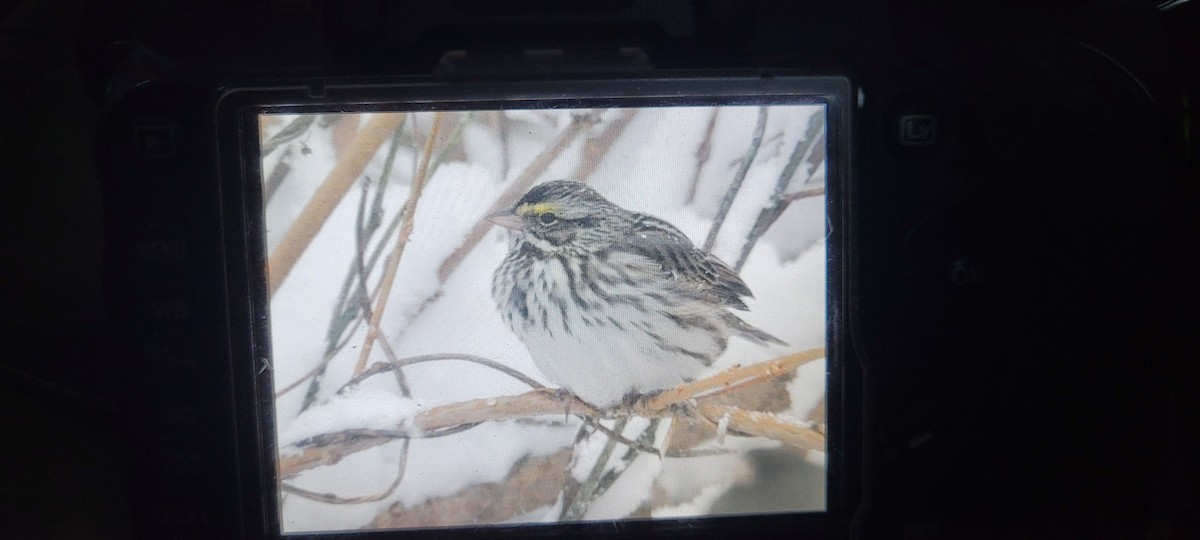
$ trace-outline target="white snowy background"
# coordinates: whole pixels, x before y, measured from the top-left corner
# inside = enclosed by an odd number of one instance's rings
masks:
[[[517,111],[446,114],[449,128],[465,121],[456,147],[432,174],[416,208],[414,224],[380,328],[399,358],[434,353],[468,353],[493,359],[549,385],[497,313],[490,296],[491,276],[508,248],[501,230],[492,230],[443,284],[438,281],[437,269],[520,173],[582,110]],[[701,171],[692,203],[687,202],[712,109],[707,107],[639,109],[586,181],[615,203],[672,222],[700,246],[751,142],[759,107],[723,107],[710,137],[711,155]],[[392,140],[386,141],[312,241],[271,301],[270,320],[275,388],[279,390],[301,379],[322,362],[336,305],[355,255],[357,217],[365,184],[368,209],[382,181],[388,182],[383,200],[383,224],[368,245],[368,253],[383,243],[383,254],[369,276],[371,290],[380,282],[395,235],[383,238],[384,227],[404,204],[434,112],[409,113],[396,139],[394,163],[387,178],[382,173]],[[289,532],[357,529],[368,525],[381,513],[457,493],[468,486],[501,481],[521,458],[551,455],[573,445],[581,420],[560,415],[540,422],[491,422],[451,436],[411,441],[400,486],[383,500],[358,504],[331,504],[288,493],[280,496],[283,529]],[[421,408],[471,399],[524,393],[529,387],[500,372],[462,361],[429,362],[404,368],[411,396],[403,397],[393,376],[376,376],[342,396],[333,394],[351,378],[369,323],[358,319],[341,338],[347,342],[316,377],[277,397],[275,410],[279,449],[313,435],[355,428],[389,429]],[[710,373],[826,345],[824,195],[795,201],[755,246],[740,274],[755,295],[742,319],[788,342],[788,346],[761,347],[735,338]],[[585,519],[606,520],[626,517],[656,492],[669,503],[652,509],[653,517],[708,515],[721,497],[754,492],[755,452],[781,446],[771,440],[730,436],[722,444],[732,452],[702,457],[664,458],[644,453],[631,462],[614,484],[588,507]],[[335,138],[367,123],[369,115],[354,115],[335,127],[324,114],[305,132],[262,157],[265,177],[284,161],[287,171],[265,207],[269,254],[338,161]],[[795,146],[804,139],[812,114],[823,122],[824,108],[818,105],[770,106],[762,143],[712,251],[732,265],[761,209],[770,205],[771,194]],[[402,452],[398,441],[360,452],[337,464],[311,469],[287,481],[301,489],[347,498],[384,493],[398,474]],[[788,386],[792,405],[780,415],[803,420],[825,395],[825,362],[805,364]],[[592,110],[600,119],[559,156],[537,182],[572,177],[584,156],[586,140],[603,132],[625,110]],[[819,510],[824,507],[824,453],[810,450],[802,459],[822,472],[809,480],[816,501],[778,502],[786,509]],[[576,445],[571,474],[582,481],[608,439],[596,432]],[[824,184],[824,162],[817,166],[801,164],[787,192]],[[562,498],[555,504],[530,509],[512,521],[557,521]],[[268,140],[297,117],[286,115],[263,116],[262,138]],[[635,437],[647,421],[634,420],[625,433]],[[376,345],[369,364],[387,359]]]

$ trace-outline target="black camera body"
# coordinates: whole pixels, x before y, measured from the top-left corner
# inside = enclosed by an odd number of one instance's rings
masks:
[[[1158,189],[1171,175],[1172,140],[1162,127],[1172,108],[1150,47],[1122,41],[1111,13],[1069,29],[1063,13],[1022,14],[996,9],[994,20],[965,10],[864,13],[822,5],[803,23],[789,10],[770,25],[769,7],[760,6],[754,29],[723,34],[756,42],[741,59],[697,40],[649,39],[591,24],[581,40],[604,35],[602,47],[552,46],[565,29],[529,46],[511,33],[503,45],[484,43],[507,33],[498,26],[467,37],[446,28],[475,28],[475,16],[431,8],[413,41],[341,42],[343,57],[366,59],[355,67],[286,74],[171,73],[123,94],[111,110],[99,141],[106,187],[108,286],[119,332],[119,355],[128,359],[132,497],[139,535],[149,538],[264,538],[280,534],[270,391],[271,357],[262,355],[270,294],[266,287],[261,191],[246,182],[265,171],[247,170],[247,107],[372,110],[397,95],[419,95],[422,102],[487,101],[489,86],[532,100],[660,96],[690,83],[727,97],[747,88],[797,80],[836,97],[841,145],[830,145],[829,199],[831,296],[827,299],[829,367],[827,511],[817,520],[808,515],[736,516],[674,521],[401,531],[406,534],[528,535],[625,533],[630,535],[800,531],[820,535],[958,537],[980,529],[1013,533],[1049,520],[1069,524],[1108,504],[1078,492],[1069,469],[1098,470],[1129,451],[1121,445],[1082,457],[1071,447],[1099,442],[1107,420],[1134,414],[1143,384],[1125,385],[1126,375],[1108,362],[1137,348],[1126,325],[1163,298],[1150,282],[1165,250],[1166,224],[1147,220],[1170,206]],[[436,50],[438,62],[390,67],[371,54],[401,45],[415,57]],[[680,22],[635,2],[631,9],[670,36]],[[1118,480],[1102,480],[1091,488],[1103,493]],[[349,32],[331,23],[331,37]],[[1102,518],[1083,527],[1107,528]]]

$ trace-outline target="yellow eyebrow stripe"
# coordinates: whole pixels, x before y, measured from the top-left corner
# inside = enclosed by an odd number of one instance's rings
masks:
[[[546,212],[557,213],[560,207],[556,204],[543,202],[544,203],[526,203],[517,207],[515,211],[518,215],[525,215],[540,214]]]

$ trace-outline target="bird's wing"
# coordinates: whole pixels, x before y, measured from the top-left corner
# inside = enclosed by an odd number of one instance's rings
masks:
[[[659,266],[664,276],[687,286],[699,293],[733,309],[746,310],[742,297],[752,297],[751,291],[736,273],[723,262],[693,245],[683,233],[665,221],[645,215],[639,215],[633,228],[625,240],[628,249],[648,259]]]

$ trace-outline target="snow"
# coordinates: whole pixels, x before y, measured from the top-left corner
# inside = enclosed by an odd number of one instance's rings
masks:
[[[732,486],[732,482],[721,482],[704,486],[694,498],[684,503],[656,508],[652,512],[653,518],[681,518],[707,514],[714,503]]]
[[[411,426],[411,419],[418,408],[416,401],[390,392],[367,387],[357,387],[345,393],[333,396],[326,401],[305,411],[279,431],[278,440],[282,447],[322,434],[348,429],[399,430]]]
[[[490,358],[552,387],[496,312],[490,296],[492,273],[508,249],[505,231],[491,230],[442,283],[437,270],[511,183],[581,111],[516,111],[506,111],[509,164],[506,172],[496,113],[476,113],[462,131],[461,152],[451,152],[425,186],[379,329],[398,357],[438,353],[470,354]],[[696,149],[704,138],[712,108],[640,109],[587,180],[614,203],[667,220],[701,245],[750,141],[758,107],[722,109],[711,140],[711,157],[701,171],[693,203],[687,202],[697,164]],[[596,432],[574,445],[579,419],[555,415],[528,422],[489,422],[455,435],[412,440],[405,461],[405,476],[394,493],[377,502],[342,505],[321,503],[290,494],[282,497],[282,520],[286,532],[360,529],[393,504],[411,506],[479,484],[502,481],[515,463],[526,457],[550,455],[574,444],[571,475],[581,482],[592,469],[609,437]],[[275,400],[280,452],[295,451],[287,445],[315,435],[349,429],[396,429],[421,410],[449,403],[524,393],[529,386],[494,369],[460,360],[429,362],[403,368],[411,396],[404,396],[391,375],[376,376],[340,395],[335,392],[352,377],[368,327],[361,321],[351,328],[347,346],[330,359],[310,407],[301,411],[309,381]],[[756,296],[738,316],[789,344],[765,348],[735,337],[724,355],[703,375],[825,345],[825,197],[795,201],[754,247],[740,274]],[[387,143],[364,169],[363,177],[340,202],[272,300],[270,318],[275,388],[298,381],[322,361],[335,304],[356,252],[354,234],[363,185],[369,186],[368,202],[375,198],[387,152]],[[729,436],[723,442],[729,454],[686,459],[639,454],[611,487],[588,507],[586,519],[622,519],[659,492],[667,502],[651,511],[656,518],[705,515],[717,499],[746,475],[745,451],[779,446],[772,440]],[[762,144],[718,237],[714,254],[732,265],[760,211],[768,205],[780,173],[811,115],[823,113],[820,106],[771,107]],[[264,170],[268,173],[291,144],[291,171],[266,208],[267,246],[272,249],[337,162],[329,129],[317,122],[306,135],[265,157]],[[309,470],[287,481],[310,491],[354,497],[384,492],[400,469],[401,443],[395,442],[350,455],[338,464]],[[432,113],[410,113],[383,200],[384,225],[404,206],[419,153],[407,135],[416,132],[419,147],[432,125]],[[824,396],[826,362],[820,359],[802,366],[787,385],[792,405],[778,415],[801,420]],[[578,168],[587,139],[604,131],[624,110],[599,111],[600,123],[589,128],[556,159],[538,181],[571,177]],[[397,238],[375,235],[367,250],[383,245],[383,254],[368,278],[375,291]],[[557,520],[562,498],[552,506],[532,509],[506,522]],[[274,119],[263,131],[269,138],[294,116]],[[648,424],[633,418],[624,433],[634,437]],[[380,345],[374,346],[368,364],[388,359]],[[606,468],[618,464],[627,447],[618,444]],[[802,166],[793,179],[793,191],[809,173]],[[808,460],[824,465],[824,452],[809,451]],[[808,186],[824,183],[822,164]],[[660,424],[657,441],[664,440],[669,421]],[[299,152],[301,139],[312,152]]]

